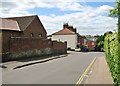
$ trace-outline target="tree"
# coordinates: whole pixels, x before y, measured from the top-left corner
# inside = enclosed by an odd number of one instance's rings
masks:
[[[120,0],[117,0],[116,3],[116,7],[115,8],[110,10],[110,12],[109,16],[114,17],[118,17],[118,41],[120,44]]]
[[[110,12],[109,16],[112,17],[118,17],[118,2],[116,2],[116,7],[110,10]]]
[[[99,35],[101,36],[97,36],[96,45],[97,50],[99,51],[103,51],[104,41],[104,35]]]

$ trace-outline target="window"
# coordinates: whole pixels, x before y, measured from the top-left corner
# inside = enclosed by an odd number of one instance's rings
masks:
[[[10,37],[14,36],[12,35],[14,34],[10,34]]]
[[[92,45],[94,45],[94,42],[92,42]]]
[[[13,36],[12,32],[9,37],[12,38],[10,37],[14,37]]]
[[[39,37],[42,37],[42,34],[39,34]]]
[[[35,36],[33,35],[35,34],[31,33],[31,37]]]

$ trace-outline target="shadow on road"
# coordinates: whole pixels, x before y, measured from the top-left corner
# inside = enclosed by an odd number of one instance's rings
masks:
[[[60,55],[53,58],[51,58],[49,57],[48,59],[42,58],[46,60],[43,60],[35,62],[28,63],[20,66],[18,66],[12,69],[16,69],[28,66],[36,64],[41,63],[47,62],[52,60],[62,58],[68,56],[68,54],[64,54],[66,55],[60,56]],[[30,59],[25,59],[28,61],[33,61],[33,58],[32,60]],[[41,59],[36,59],[39,60]]]
[[[8,68],[6,66],[2,65],[0,65],[1,68]]]

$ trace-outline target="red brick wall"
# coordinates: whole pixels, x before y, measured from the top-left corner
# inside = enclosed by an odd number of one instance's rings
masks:
[[[55,53],[67,53],[67,42],[64,43],[62,42],[53,41],[52,43],[52,47]]]
[[[2,53],[6,53],[10,51],[10,37],[13,36],[13,37],[16,36],[22,36],[24,34],[22,32],[14,31],[2,31]]]
[[[67,48],[67,43],[57,42],[54,41],[53,43],[52,41],[47,39],[45,40],[46,39],[34,38],[11,38],[10,41],[10,53],[17,53],[26,51],[31,50],[38,49],[39,50],[40,49],[51,48],[56,51],[59,51],[58,54],[60,51],[64,52],[62,51],[67,52],[66,50]]]
[[[51,47],[51,43],[49,44],[48,40],[44,40],[39,38],[11,38],[10,41],[10,52],[12,53],[16,53],[30,50],[36,49],[40,49],[48,47]]]
[[[54,41],[52,42],[53,44],[53,49],[64,49],[66,47],[66,43]]]
[[[6,53],[9,52],[9,42],[10,32],[5,31],[7,32],[2,31],[2,53]]]
[[[24,58],[38,56],[46,55],[59,54],[66,54],[67,52],[67,45],[66,41],[65,43],[53,41],[47,39],[45,40],[41,38],[41,39],[37,37],[38,38],[33,38],[31,37],[27,38],[23,37],[25,38],[17,38],[13,37],[8,41],[9,43],[9,47],[8,52],[10,53],[4,54],[3,53],[2,59],[3,61],[7,61],[15,59]]]

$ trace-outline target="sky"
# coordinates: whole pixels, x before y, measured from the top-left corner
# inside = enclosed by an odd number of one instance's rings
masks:
[[[113,18],[108,16],[109,12],[109,10],[114,8],[115,6],[115,0],[0,0],[0,17],[4,17],[2,18],[8,17],[27,16],[34,15],[38,15],[42,23],[46,30],[48,35],[49,35],[62,29],[64,23],[68,23],[69,25],[73,25],[73,27],[77,28],[77,32],[82,35],[99,35],[103,34],[108,31],[116,31],[117,29],[117,18]]]

